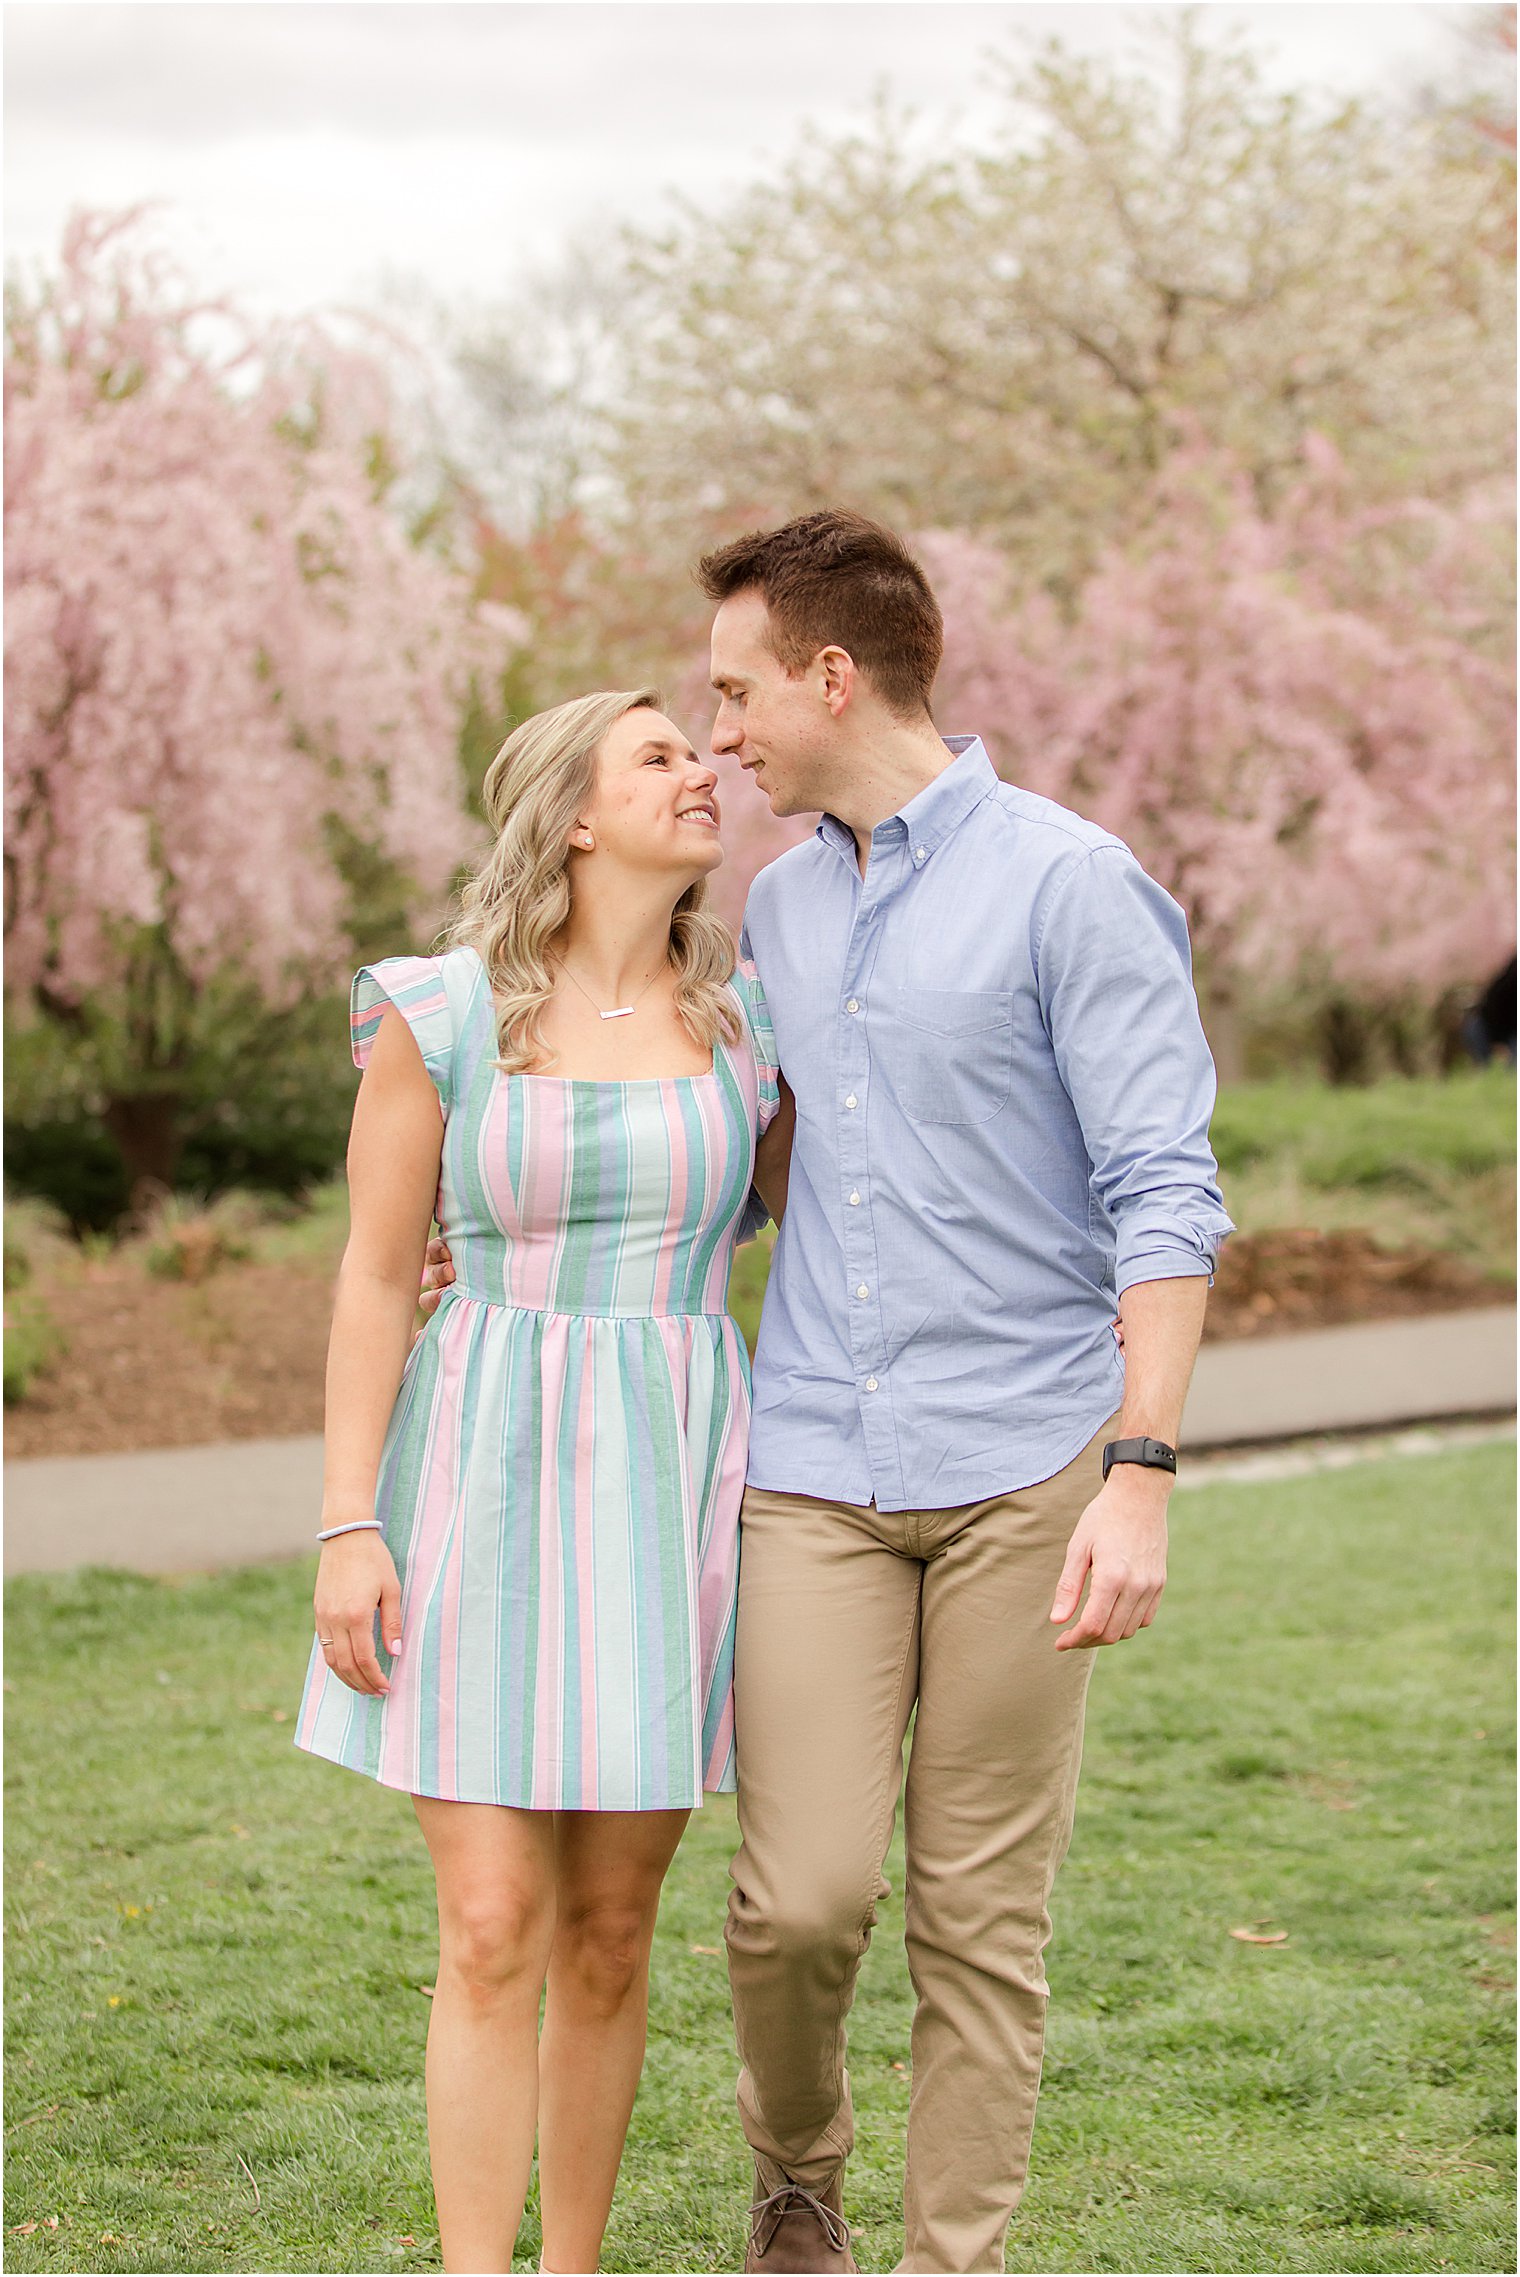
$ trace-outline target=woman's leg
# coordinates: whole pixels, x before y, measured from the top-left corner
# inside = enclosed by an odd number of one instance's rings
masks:
[[[643,2064],[647,2021],[649,1956],[661,1888],[689,1814],[683,1810],[632,1812],[556,1812],[558,1908],[540,2053],[539,2164],[544,2268],[553,2272],[595,2271],[631,2111]]]
[[[458,2272],[508,2272],[530,2178],[538,2100],[537,2030],[539,2001],[554,1935],[556,1870],[552,1813],[414,1797],[416,1811],[432,1856],[438,1892],[440,1959],[428,2035],[426,2067],[429,2141],[444,2270]]]

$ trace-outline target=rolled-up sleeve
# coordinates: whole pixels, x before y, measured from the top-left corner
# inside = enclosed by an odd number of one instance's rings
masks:
[[[1213,1274],[1220,1244],[1234,1228],[1226,1212],[1208,1135],[1215,1096],[1215,1072],[1198,1013],[1184,912],[1121,845],[1090,849],[1054,878],[1038,920],[1035,959],[1041,1007],[1059,1073],[1076,1113],[1091,1164],[1093,1189],[1112,1226],[1117,1293],[1141,1281]]]

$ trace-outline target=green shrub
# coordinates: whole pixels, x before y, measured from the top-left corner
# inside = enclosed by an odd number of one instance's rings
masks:
[[[75,1253],[68,1222],[60,1211],[40,1199],[6,1192],[4,1221],[4,1290],[8,1295],[46,1276]]]
[[[211,1199],[203,1195],[176,1193],[162,1195],[139,1215],[133,1234],[149,1273],[157,1278],[200,1283],[223,1264],[246,1260],[254,1254],[256,1233],[266,1217],[256,1197],[242,1192],[233,1192]]]
[[[30,1120],[8,1119],[5,1128],[6,1179],[18,1189],[56,1205],[77,1231],[107,1229],[124,1214],[130,1202],[129,1185],[117,1148],[101,1124],[83,1115]]]
[[[66,1348],[65,1338],[41,1299],[32,1291],[26,1289],[7,1295],[4,1311],[3,1396],[6,1405],[25,1399],[36,1378],[47,1370]]]
[[[346,998],[308,1001],[208,1040],[186,1069],[179,1125],[182,1145],[174,1181],[178,1188],[211,1196],[239,1187],[289,1197],[331,1177],[342,1165],[358,1078],[348,1056]],[[126,1216],[132,1197],[120,1154],[103,1121],[104,1077],[88,1049],[72,1048],[46,1020],[26,1026],[7,1022],[5,1085],[6,1176],[10,1188],[46,1199],[62,1211],[76,1231],[112,1229]]]
[[[1359,1089],[1288,1080],[1224,1087],[1219,1096],[1211,1133],[1221,1172],[1226,1175],[1270,1161],[1293,1167],[1305,1182],[1319,1189],[1440,1186],[1455,1178],[1476,1176],[1514,1163],[1516,1084],[1514,1070],[1495,1068],[1436,1079],[1393,1078]]]
[[[3,1270],[3,1292],[8,1296],[26,1285],[32,1277],[33,1268],[29,1254],[21,1244],[13,1227],[7,1222],[4,1235]]]

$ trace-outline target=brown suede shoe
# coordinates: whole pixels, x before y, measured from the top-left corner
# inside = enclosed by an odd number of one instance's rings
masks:
[[[761,2272],[767,2277],[783,2277],[783,2273],[809,2273],[809,2277],[833,2277],[833,2273],[853,2273],[858,2268],[849,2250],[850,2229],[842,2214],[842,2167],[816,2194],[757,2157],[755,2189],[744,2271]]]

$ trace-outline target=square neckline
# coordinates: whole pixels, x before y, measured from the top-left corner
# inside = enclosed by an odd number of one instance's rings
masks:
[[[494,1071],[500,1079],[555,1083],[567,1086],[608,1090],[661,1086],[673,1083],[702,1083],[712,1081],[718,1074],[718,1048],[723,1040],[721,1036],[714,1045],[709,1069],[695,1073],[632,1078],[594,1078],[559,1076],[537,1070],[507,1070],[497,1067]],[[487,997],[488,1009],[494,1011],[494,1001],[488,970],[474,944],[463,944],[474,960]]]

